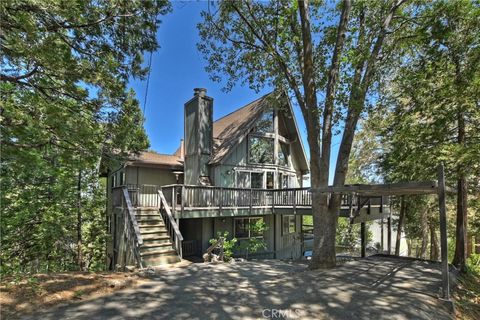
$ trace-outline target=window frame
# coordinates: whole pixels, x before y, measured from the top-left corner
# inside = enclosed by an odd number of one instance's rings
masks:
[[[235,217],[233,220],[233,234],[235,238],[239,240],[246,239],[257,238],[257,239],[261,238],[265,238],[263,234],[258,236],[251,236],[251,231],[249,226],[251,225],[253,219],[254,220],[261,219],[264,223],[265,221],[265,220],[263,216],[258,216],[254,217]],[[248,237],[237,237],[237,232],[236,221],[238,221],[239,220],[248,220],[248,225],[247,223],[248,229]]]
[[[247,143],[247,163],[251,164],[262,165],[275,165],[275,138],[264,135],[253,134],[249,134],[248,136]],[[251,151],[252,145],[252,139],[264,139],[270,142],[272,150],[271,155],[271,162],[257,162],[252,159]]]
[[[297,220],[295,215],[282,215],[282,235],[288,235],[295,234],[297,231]],[[287,224],[288,222],[288,230],[286,230],[285,225],[286,219],[288,219]],[[292,227],[291,223],[293,220],[293,231],[290,230],[292,230],[291,227]]]

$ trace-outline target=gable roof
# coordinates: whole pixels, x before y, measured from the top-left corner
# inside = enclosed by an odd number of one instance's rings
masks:
[[[288,128],[292,136],[294,135],[298,137],[294,142],[295,153],[298,157],[300,169],[305,172],[309,171],[309,166],[308,162],[290,101],[284,92],[277,96],[272,92],[259,98],[213,122],[213,152],[209,164],[215,165],[221,163],[239,143],[243,141],[265,110],[269,105],[270,99],[285,99],[288,112],[292,115],[288,118],[289,123]],[[142,152],[128,164],[140,166],[153,166],[176,170],[183,170],[184,160],[181,156],[181,147],[180,145],[173,155],[161,154],[154,152]]]
[[[274,95],[272,92],[217,120],[213,124],[213,153],[209,164],[215,164],[220,163],[230,152],[237,144],[241,142],[251,128],[252,128],[256,121],[262,114],[266,107],[265,101]]]

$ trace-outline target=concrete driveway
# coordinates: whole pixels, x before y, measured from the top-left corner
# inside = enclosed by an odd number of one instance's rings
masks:
[[[139,287],[120,291],[112,295],[93,300],[58,307],[35,315],[32,319],[176,319],[389,319],[451,319],[446,307],[437,299],[440,289],[440,264],[395,258],[388,258],[375,256],[347,262],[333,270],[323,271],[308,271],[305,264],[270,260],[241,262],[233,264],[194,264],[184,267],[159,269],[156,276]]]

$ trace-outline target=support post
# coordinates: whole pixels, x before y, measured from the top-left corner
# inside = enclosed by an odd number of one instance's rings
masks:
[[[384,220],[383,215],[380,222],[381,228],[381,236],[380,247],[382,254],[384,251]]]
[[[448,251],[447,240],[447,228],[446,211],[445,188],[444,166],[441,163],[438,167],[438,194],[440,221],[441,262],[442,268],[442,298],[446,300],[450,300],[449,283]]]
[[[367,223],[363,222],[361,224],[361,256],[362,258],[366,257],[366,224]]]
[[[390,256],[391,252],[391,248],[392,242],[391,243],[392,236],[391,219],[391,210],[387,219],[387,230],[388,228],[387,235],[387,243],[388,249],[387,251]]]

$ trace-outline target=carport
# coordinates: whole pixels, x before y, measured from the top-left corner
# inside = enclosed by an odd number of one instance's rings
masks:
[[[421,195],[435,194],[438,196],[439,212],[440,234],[441,261],[442,269],[442,298],[445,300],[450,300],[447,237],[446,204],[446,192],[455,193],[455,190],[445,186],[444,166],[442,164],[437,167],[437,181],[421,181],[383,184],[361,185],[330,186],[323,188],[311,189],[314,191],[322,193],[348,195],[352,197],[379,198],[386,196]],[[361,247],[362,257],[365,257],[366,245],[366,231],[365,222],[361,222]],[[391,219],[390,216],[387,218],[389,254],[391,246]]]

